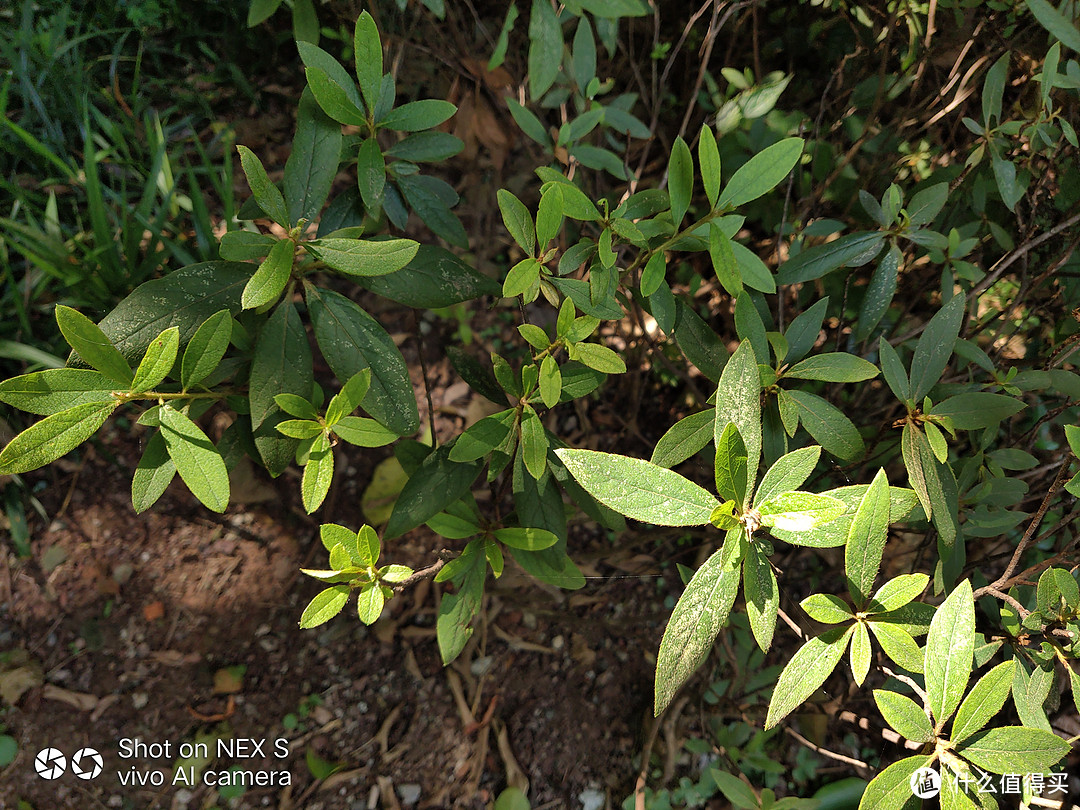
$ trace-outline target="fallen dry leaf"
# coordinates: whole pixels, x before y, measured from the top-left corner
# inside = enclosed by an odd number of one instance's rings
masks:
[[[146,621],[151,622],[161,619],[164,615],[164,604],[160,601],[155,601],[144,606],[143,610],[143,614]]]
[[[75,692],[57,687],[51,684],[46,684],[43,690],[43,698],[62,702],[72,706],[82,711],[91,711],[97,707],[99,700],[94,694]]]

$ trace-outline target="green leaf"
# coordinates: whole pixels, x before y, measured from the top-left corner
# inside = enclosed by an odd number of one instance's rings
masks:
[[[309,88],[305,88],[299,101],[296,131],[285,167],[282,186],[288,210],[290,224],[295,225],[302,219],[309,221],[317,218],[329,194],[339,164],[342,137],[340,125],[324,114]]]
[[[454,115],[457,110],[456,106],[446,100],[432,99],[425,99],[406,103],[390,111],[379,123],[380,127],[397,131],[414,132],[433,128],[443,123]]]
[[[374,420],[361,417],[345,416],[331,427],[331,432],[348,443],[360,447],[380,447],[391,443],[398,438],[398,434],[385,427]]]
[[[579,89],[583,94],[596,73],[596,48],[591,25],[583,14],[579,19],[573,42],[572,59],[572,72]]]
[[[552,532],[535,528],[497,528],[493,533],[498,540],[509,547],[527,550],[536,551],[551,547],[558,542],[558,537]]]
[[[334,238],[325,238],[304,243],[306,249],[333,269],[353,276],[380,276],[396,272],[405,267],[415,256],[419,247],[417,242],[407,239],[366,240]]]
[[[314,438],[324,431],[324,427],[315,421],[305,420],[285,420],[275,425],[276,430],[282,434],[289,437],[302,440]]]
[[[981,392],[971,392],[952,396],[933,406],[931,413],[935,416],[946,417],[952,420],[952,426],[958,429],[971,430],[995,426],[1001,421],[1017,413],[1026,407],[1023,401],[1016,397],[1000,394]]]
[[[774,528],[771,534],[786,542],[804,546],[823,547],[841,546],[846,543],[851,524],[859,504],[869,485],[855,485],[829,490],[827,494],[843,502],[846,507],[845,512],[833,521],[811,531],[798,534],[787,532]],[[918,498],[911,489],[890,486],[890,523],[900,522],[906,519],[918,504]]]
[[[811,618],[822,623],[835,624],[846,621],[854,617],[849,606],[838,597],[831,594],[813,594],[803,600],[800,604],[803,609]]]
[[[662,467],[671,468],[694,455],[705,447],[713,439],[714,433],[715,411],[710,409],[686,417],[680,420],[667,431],[656,444],[650,462]]]
[[[698,156],[701,176],[706,195],[712,209],[716,208],[718,197],[721,174],[721,161],[716,140],[711,128],[705,124],[700,131],[698,146]]]
[[[346,78],[344,83],[340,82],[335,75],[337,71],[328,70],[322,65],[317,66],[308,64],[304,70],[310,91],[325,114],[334,121],[346,125],[360,127],[367,123],[357,91],[352,82]],[[297,43],[302,56],[306,50],[301,46],[309,43]],[[327,59],[333,60],[328,54]]]
[[[520,246],[527,256],[534,256],[536,239],[532,217],[527,207],[514,195],[505,189],[499,189],[497,193],[497,199],[504,225],[516,243]]]
[[[375,583],[363,587],[359,592],[357,605],[358,617],[364,625],[372,625],[381,615],[385,604],[386,596],[391,591],[385,586]]]
[[[968,738],[957,746],[956,752],[976,765],[993,773],[1048,773],[1070,750],[1070,744],[1053,733],[1039,729],[1020,726],[1004,726],[978,733]]]
[[[436,131],[429,131],[410,134],[384,151],[385,156],[396,157],[413,163],[422,162],[439,162],[449,159],[463,150],[464,144],[462,140],[448,133]]]
[[[188,266],[141,285],[114,308],[100,323],[100,328],[125,358],[134,360],[142,356],[152,340],[170,326],[178,326],[181,346],[189,341],[200,325],[219,310],[226,309],[233,313],[240,312],[240,295],[251,274],[251,265],[246,263],[213,261]]]
[[[274,395],[273,400],[276,405],[287,414],[305,420],[316,420],[318,412],[312,403],[300,396],[288,393]]]
[[[927,697],[933,716],[938,723],[943,723],[951,717],[963,697],[971,671],[974,648],[975,620],[971,586],[969,580],[963,580],[937,610],[931,623],[927,639],[924,667]]]
[[[234,230],[223,234],[220,240],[219,251],[220,258],[236,261],[246,261],[261,260],[279,240],[271,235],[243,230]]]
[[[175,327],[171,327],[160,334],[149,346],[136,372],[131,387],[132,393],[140,393],[149,390],[163,381],[172,369],[178,352],[179,342],[179,330]]]
[[[537,101],[551,86],[557,77],[563,53],[562,31],[553,8],[547,0],[533,0],[530,18],[529,33],[530,45],[528,55],[528,66],[530,98]]]
[[[774,689],[765,724],[766,730],[772,728],[811,696],[824,682],[833,671],[847,647],[853,628],[835,628],[806,642],[795,654],[784,668]]]
[[[857,608],[865,608],[879,569],[888,534],[890,505],[889,486],[885,472],[882,468],[876,475],[859,505],[849,531],[845,551],[845,567],[849,592]]]
[[[482,467],[481,462],[457,463],[448,460],[453,444],[445,444],[431,452],[416,471],[410,477],[398,498],[384,532],[384,539],[393,539],[421,525],[465,494],[479,474]]]
[[[819,396],[798,390],[786,391],[797,405],[800,421],[813,438],[828,452],[844,461],[853,461],[863,456],[864,448],[862,439],[854,425],[841,411]]]
[[[135,512],[140,514],[153,505],[161,497],[176,474],[176,466],[168,454],[164,438],[160,431],[155,431],[147,442],[132,478],[132,501]]]
[[[187,416],[167,404],[160,409],[161,433],[170,456],[175,464],[180,477],[199,501],[213,511],[222,513],[228,505],[230,494],[228,472],[220,455],[205,433]]]
[[[535,411],[531,406],[526,404],[521,414],[520,435],[520,447],[523,461],[530,474],[539,480],[547,468],[547,461],[548,439],[543,426]]]
[[[960,742],[983,728],[1002,708],[1010,693],[1015,672],[1016,660],[1010,660],[997,665],[984,675],[973,687],[960,705],[953,723],[950,738],[954,743]]]
[[[948,197],[949,189],[949,183],[941,182],[928,187],[916,193],[905,208],[908,214],[909,225],[914,227],[928,225],[934,220],[944,207]]]
[[[324,432],[315,441],[310,451],[307,463],[304,467],[301,485],[302,502],[306,512],[310,514],[320,506],[325,498],[333,478],[334,460],[329,440]]]
[[[305,284],[306,300],[314,328],[315,337],[324,358],[339,380],[347,380],[366,368],[371,368],[372,378],[363,406],[375,419],[401,436],[415,432],[420,425],[415,397],[405,361],[393,341],[380,324],[352,301],[337,293]]]
[[[242,167],[255,200],[263,212],[278,224],[287,229],[290,223],[287,209],[284,198],[279,190],[270,180],[265,169],[257,156],[249,148],[238,144],[237,149],[240,155]]]
[[[674,472],[640,459],[588,450],[558,449],[554,452],[573,476],[589,493],[603,504],[628,517],[654,525],[683,526],[705,525],[709,523],[712,511],[720,504],[710,493]]]
[[[867,786],[860,801],[858,810],[916,810],[922,806],[922,801],[913,794],[910,783],[911,778],[915,771],[932,763],[933,759],[925,755],[917,755],[900,760],[892,764],[874,778]]]
[[[788,343],[788,352],[783,362],[792,364],[800,360],[813,348],[820,334],[829,299],[825,297],[819,300],[808,309],[794,318],[784,335]]]
[[[884,241],[884,235],[878,231],[849,234],[832,241],[806,249],[779,267],[776,277],[776,283],[783,285],[801,283],[818,279],[839,268],[856,262],[862,264],[870,261],[877,256]]]
[[[757,508],[760,513],[762,525],[792,532],[805,532],[836,519],[845,511],[846,506],[843,502],[829,496],[805,492],[793,491],[779,494],[761,504]]]
[[[0,382],[0,401],[26,412],[46,416],[71,407],[91,403],[106,403],[112,401],[112,392],[117,389],[116,382],[97,371],[88,369],[55,368],[19,376]]]
[[[751,542],[743,564],[743,581],[747,615],[754,637],[763,652],[767,652],[771,644],[777,619],[779,603],[779,592],[775,574],[759,543]]]
[[[541,251],[545,250],[552,239],[554,239],[562,225],[564,214],[562,192],[563,185],[559,183],[552,183],[547,185],[539,203],[536,219],[536,225],[537,243]]]
[[[1040,24],[1056,39],[1075,52],[1080,53],[1080,34],[1074,21],[1067,17],[1050,3],[1045,0],[1025,0],[1028,7]]]
[[[55,315],[59,328],[65,339],[82,360],[100,372],[124,386],[131,386],[133,379],[133,373],[122,355],[102,330],[85,316],[69,307],[58,304],[55,308]]]
[[[709,380],[718,381],[728,358],[727,350],[713,331],[694,310],[679,297],[676,301],[676,320],[674,328],[674,335],[687,359],[701,371]]]
[[[250,28],[258,25],[270,17],[282,4],[282,0],[252,0],[249,6],[246,21],[246,25]]]
[[[322,591],[312,599],[303,612],[299,624],[302,629],[309,629],[323,624],[340,613],[348,600],[351,590],[350,586],[346,584],[339,584]]]
[[[871,648],[868,630],[865,623],[860,621],[855,623],[850,649],[850,665],[856,685],[861,687],[869,671],[871,660]]]
[[[280,297],[291,275],[296,245],[291,239],[282,239],[273,246],[265,260],[261,263],[244,289],[241,299],[241,303],[244,309],[255,309],[274,302]]]
[[[723,550],[717,550],[707,559],[693,576],[679,600],[665,629],[658,653],[655,680],[654,715],[658,715],[668,706],[675,694],[706,658],[717,635],[726,622],[738,590],[740,570],[739,566],[725,566],[723,562]],[[736,535],[741,533],[741,528],[729,533],[727,542],[738,542]]]
[[[625,373],[626,369],[625,363],[619,355],[611,349],[600,344],[583,342],[575,345],[576,358],[585,365],[598,371],[609,374],[618,374]]]
[[[45,418],[16,436],[0,453],[0,474],[15,474],[24,473],[50,463],[65,455],[93,435],[119,404],[111,401],[103,403],[93,402],[78,405]]]
[[[181,362],[181,381],[185,390],[200,382],[212,373],[219,365],[228,347],[232,332],[232,319],[228,310],[221,310],[212,315],[198,327],[188,343]]]
[[[377,216],[383,206],[386,183],[386,167],[384,157],[376,138],[371,137],[364,140],[359,147],[357,155],[357,168],[358,188],[364,205],[373,216]]]
[[[877,367],[864,359],[848,353],[836,352],[815,355],[796,364],[783,373],[785,377],[840,383],[853,383],[871,379],[879,373]]]
[[[524,134],[537,143],[550,150],[552,146],[551,139],[544,125],[533,112],[522,106],[513,98],[505,98],[504,101],[507,105],[512,117]]]
[[[479,541],[472,541],[460,558],[464,562],[456,594],[443,594],[437,621],[437,635],[441,657],[444,665],[448,664],[460,654],[472,633],[472,629],[469,624],[480,608],[486,571],[484,555],[480,551]]]
[[[910,384],[907,372],[896,351],[883,336],[879,342],[879,354],[884,377],[886,382],[898,400],[904,403],[912,404],[913,400],[911,396]]]
[[[753,200],[772,190],[789,174],[799,160],[805,143],[802,139],[793,137],[784,139],[766,148],[752,157],[744,164],[736,170],[719,196],[715,207],[736,207]]]
[[[500,288],[497,282],[485,276],[444,248],[433,245],[421,245],[413,259],[401,271],[381,276],[356,277],[357,283],[377,294],[408,306],[423,309],[441,308],[485,295],[499,296]]]
[[[559,367],[553,356],[549,355],[544,358],[541,364],[539,378],[539,387],[541,399],[545,407],[552,408],[559,402],[562,392],[562,379]]]
[[[290,462],[296,445],[294,440],[282,436],[276,430],[276,425],[283,418],[274,398],[278,393],[290,393],[302,397],[310,394],[313,382],[312,360],[306,331],[295,306],[289,301],[284,301],[276,308],[259,333],[254,349],[249,380],[249,395],[251,418],[255,444],[266,467],[273,477],[280,474]]]
[[[856,340],[863,341],[871,335],[888,309],[895,295],[898,281],[898,274],[903,257],[901,249],[893,242],[877,264],[872,274],[860,307],[856,332]]]
[[[759,504],[782,493],[795,490],[803,484],[813,471],[820,457],[821,449],[818,445],[796,450],[781,457],[770,468],[763,477],[754,496],[753,502],[755,507]]]
[[[362,94],[369,110],[374,110],[379,100],[383,71],[383,58],[381,42],[377,26],[369,13],[365,10],[358,17],[354,31],[353,46],[355,71]]]
[[[721,501],[734,501],[740,505],[745,502],[747,491],[747,455],[745,446],[737,428],[733,423],[728,423],[716,441],[716,451],[714,459],[715,480],[717,493]]]
[[[924,669],[924,657],[923,652],[914,640],[910,632],[905,628],[889,622],[873,620],[869,622],[870,628],[886,655],[899,666],[911,672],[922,673]]]
[[[742,280],[731,241],[716,222],[711,222],[709,226],[709,251],[714,273],[724,289],[728,294],[739,299],[743,290]]]
[[[694,172],[693,159],[688,146],[681,137],[677,137],[673,145],[668,166],[668,192],[670,197],[672,222],[678,230],[688,208],[692,197]]]
[[[912,360],[910,377],[912,390],[912,398],[916,403],[922,400],[941,377],[953,353],[954,347],[964,316],[966,298],[962,295],[955,295],[929,321],[918,343]]]
[[[751,484],[756,481],[761,449],[761,432],[760,377],[753,349],[748,340],[743,340],[724,368],[717,387],[716,395],[714,436],[718,447],[720,437],[728,423],[734,423],[746,447],[747,461],[747,481]]]
[[[896,577],[883,584],[873,595],[867,609],[876,612],[885,612],[898,609],[909,603],[922,593],[929,581],[929,577],[925,574],[905,574]]]
[[[933,731],[926,715],[920,707],[908,697],[891,691],[878,689],[873,691],[873,697],[884,719],[891,727],[908,740],[924,743],[933,738]]]

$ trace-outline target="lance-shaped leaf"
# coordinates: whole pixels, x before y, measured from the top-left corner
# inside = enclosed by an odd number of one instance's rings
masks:
[[[557,449],[555,453],[567,469],[588,493],[608,507],[626,516],[646,523],[669,526],[691,526],[709,524],[711,513],[720,503],[710,493],[677,473],[644,460],[618,455],[578,449]]]
[[[350,586],[346,584],[340,584],[324,590],[314,597],[303,612],[299,624],[302,629],[309,629],[321,625],[340,613],[348,600],[351,590]]]
[[[296,245],[291,239],[281,239],[273,246],[266,258],[262,261],[244,289],[241,298],[243,309],[254,309],[276,301],[284,290],[291,273]]]
[[[117,388],[117,382],[95,370],[88,369],[56,368],[23,375],[0,382],[0,401],[26,412],[46,416],[77,405],[112,402],[112,392]],[[709,439],[712,432],[712,415],[710,411],[709,416]]]
[[[896,351],[883,336],[879,342],[879,354],[884,377],[886,382],[899,401],[912,404],[909,378],[906,370]]]
[[[784,139],[766,148],[757,154],[736,170],[719,195],[716,207],[736,207],[759,197],[770,191],[786,177],[798,161],[802,153],[804,142],[801,138],[792,137]]]
[[[858,810],[916,810],[922,806],[922,800],[915,796],[910,785],[912,775],[920,768],[927,766],[934,761],[931,757],[924,755],[917,755],[900,760],[892,764],[874,778],[866,788],[860,801]]]
[[[1011,690],[1017,660],[1013,659],[999,664],[984,675],[975,685],[964,699],[957,711],[950,736],[954,743],[962,741],[981,729],[1001,710]]]
[[[758,507],[762,525],[793,532],[804,532],[834,520],[846,510],[844,502],[830,496],[797,491],[780,494],[764,502]]]
[[[813,438],[828,452],[844,461],[852,461],[862,456],[864,449],[863,441],[852,421],[838,409],[823,398],[805,391],[794,390],[785,392],[796,403],[800,421]]]
[[[16,436],[0,453],[0,474],[17,474],[27,472],[50,463],[65,455],[94,434],[118,406],[116,402],[97,403],[92,402],[79,405],[47,417]]]
[[[135,512],[141,514],[159,499],[175,476],[176,466],[170,457],[163,437],[160,431],[155,431],[147,442],[132,479],[132,501]]]
[[[910,379],[912,399],[916,402],[921,401],[939,380],[951,358],[964,316],[965,296],[955,295],[929,321],[917,345],[912,361]]]
[[[849,234],[833,241],[806,249],[779,267],[776,278],[778,284],[792,284],[815,280],[845,265],[856,266],[870,261],[879,253],[884,241],[884,235],[878,231]]]
[[[249,148],[238,144],[237,149],[240,155],[242,167],[255,200],[264,213],[278,224],[285,228],[289,227],[289,217],[285,201],[281,192],[270,180],[265,169],[257,156]]]
[[[716,489],[721,501],[733,501],[740,505],[744,502],[747,492],[747,451],[735,423],[728,423],[721,433],[717,442],[714,464]]]
[[[777,620],[779,601],[779,591],[775,574],[759,543],[751,541],[743,566],[743,580],[747,614],[754,637],[762,651],[767,652],[771,644]]]
[[[383,73],[383,55],[378,29],[371,15],[365,10],[358,17],[354,31],[353,45],[355,69],[361,91],[368,108],[372,110],[378,104]]]
[[[820,457],[821,446],[812,446],[796,450],[781,457],[770,467],[763,477],[754,496],[754,505],[756,506],[780,494],[798,489],[806,480],[812,472]]]
[[[176,359],[179,345],[179,330],[175,327],[171,327],[163,332],[151,343],[137,369],[131,387],[132,393],[139,393],[147,391],[162,382],[171,370]]]
[[[366,240],[335,238],[325,238],[305,243],[306,249],[329,266],[341,272],[357,276],[381,276],[401,270],[414,258],[419,247],[417,242],[407,239]]]
[[[217,368],[228,347],[232,332],[232,320],[228,310],[221,310],[211,316],[199,326],[186,347],[181,363],[181,382],[185,389],[200,382]]]
[[[700,131],[698,145],[698,155],[703,186],[711,207],[715,209],[717,201],[721,176],[721,160],[715,136],[710,126],[704,125]]]
[[[333,478],[334,466],[333,454],[328,437],[324,433],[315,439],[310,451],[307,463],[304,467],[301,485],[302,501],[306,512],[310,514],[321,505],[326,496]]]
[[[133,373],[123,356],[99,327],[79,312],[69,307],[57,304],[55,311],[57,323],[65,339],[83,361],[123,386],[129,386],[133,379]]]
[[[200,502],[215,512],[224,512],[229,502],[230,490],[228,473],[220,454],[202,430],[186,415],[168,405],[161,407],[159,414],[161,433],[169,453],[183,481]]]
[[[553,533],[544,529],[511,527],[494,530],[493,534],[501,542],[509,547],[526,550],[536,551],[548,548],[556,544],[559,538]]]
[[[877,376],[879,370],[872,363],[854,355],[842,352],[815,355],[799,362],[783,373],[785,377],[843,383],[850,383],[864,381]]]
[[[504,189],[499,189],[497,193],[497,200],[504,225],[517,244],[530,257],[535,253],[536,239],[532,215],[528,209],[515,195]]]
[[[927,742],[932,738],[933,732],[926,714],[916,703],[906,696],[887,690],[873,690],[874,699],[885,721],[895,730],[907,739],[917,742]]]
[[[871,660],[871,645],[866,623],[860,621],[853,624],[854,630],[850,647],[850,663],[854,681],[858,686],[862,686],[869,671]]]
[[[837,488],[824,493],[845,503],[845,511],[840,517],[809,532],[795,534],[774,528],[772,534],[778,538],[791,544],[818,547],[832,547],[844,545],[855,513],[869,485],[864,484]],[[918,505],[918,498],[912,490],[899,487],[890,487],[890,523],[900,522],[906,519]]]
[[[894,662],[908,671],[916,673],[922,673],[924,669],[924,655],[913,638],[909,628],[885,621],[872,620],[868,622],[871,630],[887,656]]]
[[[941,725],[948,720],[959,705],[966,689],[972,666],[974,648],[975,620],[971,586],[969,580],[963,580],[938,608],[931,623],[927,639],[924,665],[927,699],[935,720]]]
[[[416,471],[410,476],[395,504],[384,533],[385,538],[392,539],[424,523],[465,494],[479,474],[482,467],[482,462],[456,463],[449,460],[453,447],[451,443],[440,446],[427,456]]]
[[[663,467],[671,468],[691,457],[701,450],[713,440],[715,415],[714,410],[706,410],[683,418],[673,425],[658,441],[653,451],[651,462]]]
[[[724,550],[718,550],[711,555],[692,577],[676,606],[665,630],[658,653],[655,683],[654,714],[658,715],[666,708],[677,691],[697,669],[708,654],[718,633],[726,622],[738,590],[740,566],[724,565]],[[738,543],[738,536],[742,531],[741,527],[728,533],[725,543]]]
[[[884,470],[879,470],[860,503],[849,530],[845,551],[845,566],[849,591],[856,606],[860,608],[865,606],[877,575],[888,533],[890,502],[888,481]]]
[[[770,702],[765,728],[770,729],[811,696],[824,682],[833,671],[847,647],[853,627],[833,629],[810,640],[799,649],[781,673]]]
[[[813,594],[803,600],[800,605],[807,614],[816,621],[829,624],[836,624],[854,618],[849,606],[838,597],[831,594]]]
[[[992,426],[1024,409],[1026,405],[1018,398],[1006,395],[983,392],[969,392],[950,397],[932,407],[931,413],[935,416],[946,417],[951,420],[953,427],[965,430],[973,430]]]
[[[925,574],[905,574],[891,579],[879,588],[873,595],[867,609],[874,612],[885,612],[898,609],[909,603],[922,593],[929,581],[929,577]]]
[[[296,135],[284,169],[283,188],[291,224],[296,225],[302,219],[310,221],[318,216],[328,196],[339,165],[342,137],[340,125],[328,117],[319,106],[309,88],[305,88],[298,104]]]
[[[668,188],[671,204],[672,221],[677,230],[689,206],[693,191],[693,181],[694,173],[693,160],[688,146],[681,137],[677,137],[673,144],[668,166]]]
[[[1071,751],[1069,743],[1051,732],[1022,726],[1007,726],[987,730],[968,738],[957,746],[957,753],[982,768],[993,773],[1046,773]]]
[[[761,431],[760,376],[754,351],[749,340],[744,340],[729,359],[721,374],[716,393],[714,433],[716,443],[719,448],[721,435],[729,423],[734,423],[746,448],[748,489],[752,489],[752,483],[756,481],[761,449]]]

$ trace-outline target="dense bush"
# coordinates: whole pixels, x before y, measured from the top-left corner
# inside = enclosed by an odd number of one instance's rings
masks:
[[[1079,700],[1080,600],[1074,532],[1080,379],[1068,361],[1078,343],[1075,247],[1080,237],[1077,137],[1080,31],[1049,2],[894,4],[885,10],[827,1],[753,10],[738,19],[775,49],[807,62],[806,30],[840,66],[823,87],[809,65],[763,75],[757,45],[754,69],[712,71],[710,59],[736,7],[708,3],[678,34],[637,0],[534,1],[528,13],[527,96],[506,100],[508,112],[541,159],[533,187],[490,194],[513,241],[500,285],[468,263],[469,233],[453,211],[460,195],[444,177],[464,143],[444,127],[457,108],[445,99],[399,98],[374,16],[361,13],[351,41],[330,45],[302,2],[291,4],[306,85],[282,182],[243,144],[237,152],[252,195],[220,241],[219,256],[140,283],[99,322],[58,304],[55,321],[73,352],[64,368],[35,371],[0,383],[0,402],[41,417],[0,452],[0,473],[25,474],[74,450],[124,407],[150,432],[131,486],[135,511],[151,508],[177,474],[205,507],[221,512],[230,504],[229,470],[246,456],[275,476],[300,464],[303,509],[316,513],[330,490],[339,441],[367,448],[391,444],[406,476],[385,526],[321,526],[328,567],[304,572],[327,584],[299,618],[305,628],[331,620],[356,592],[359,619],[376,622],[386,601],[423,577],[447,584],[438,614],[438,645],[446,664],[465,649],[489,574],[501,576],[506,553],[538,580],[565,588],[582,587],[564,507],[568,498],[591,522],[619,532],[625,519],[688,528],[703,552],[669,621],[656,659],[656,715],[706,662],[742,594],[750,635],[763,653],[772,648],[780,616],[800,636],[758,721],[769,730],[813,697],[847,654],[852,682],[868,684],[883,720],[920,752],[886,766],[864,791],[862,808],[916,806],[909,781],[920,767],[941,770],[942,807],[996,806],[991,794],[973,789],[984,774],[1052,774],[1071,747],[1051,726],[1062,690]],[[486,297],[512,299],[521,346],[482,358],[458,347],[447,350],[458,375],[500,409],[456,435],[417,442],[422,413],[401,350],[353,293],[360,288],[412,309],[439,309]],[[696,406],[661,436],[648,460],[612,453],[604,435],[586,437],[593,449],[570,448],[547,414],[575,401],[612,396],[616,376],[650,366],[657,386],[677,386]],[[425,524],[460,552],[418,571],[384,559],[382,544]],[[724,794],[740,807],[767,806],[774,798],[715,768],[697,788]],[[498,70],[526,31],[512,6],[485,69]],[[946,20],[982,51],[949,56]],[[891,543],[916,551],[912,564],[881,567]],[[1009,30],[1013,52],[977,37],[983,27]],[[212,412],[229,414],[229,427],[211,439],[200,425]],[[248,22],[262,25],[281,3],[254,3]],[[815,551],[843,547],[841,567],[823,568]],[[553,311],[547,327],[528,321],[540,300]],[[337,380],[331,397],[314,370],[324,363]],[[639,96],[608,74],[638,76]],[[671,71],[687,75],[693,93],[679,93]],[[1040,792],[1034,777],[1022,781],[1025,802]],[[388,3],[380,19],[402,22]]]

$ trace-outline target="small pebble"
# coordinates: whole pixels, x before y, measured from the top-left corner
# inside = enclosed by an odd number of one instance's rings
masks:
[[[413,806],[419,801],[421,794],[421,785],[410,783],[406,783],[397,786],[397,792],[402,802],[406,806]]]

